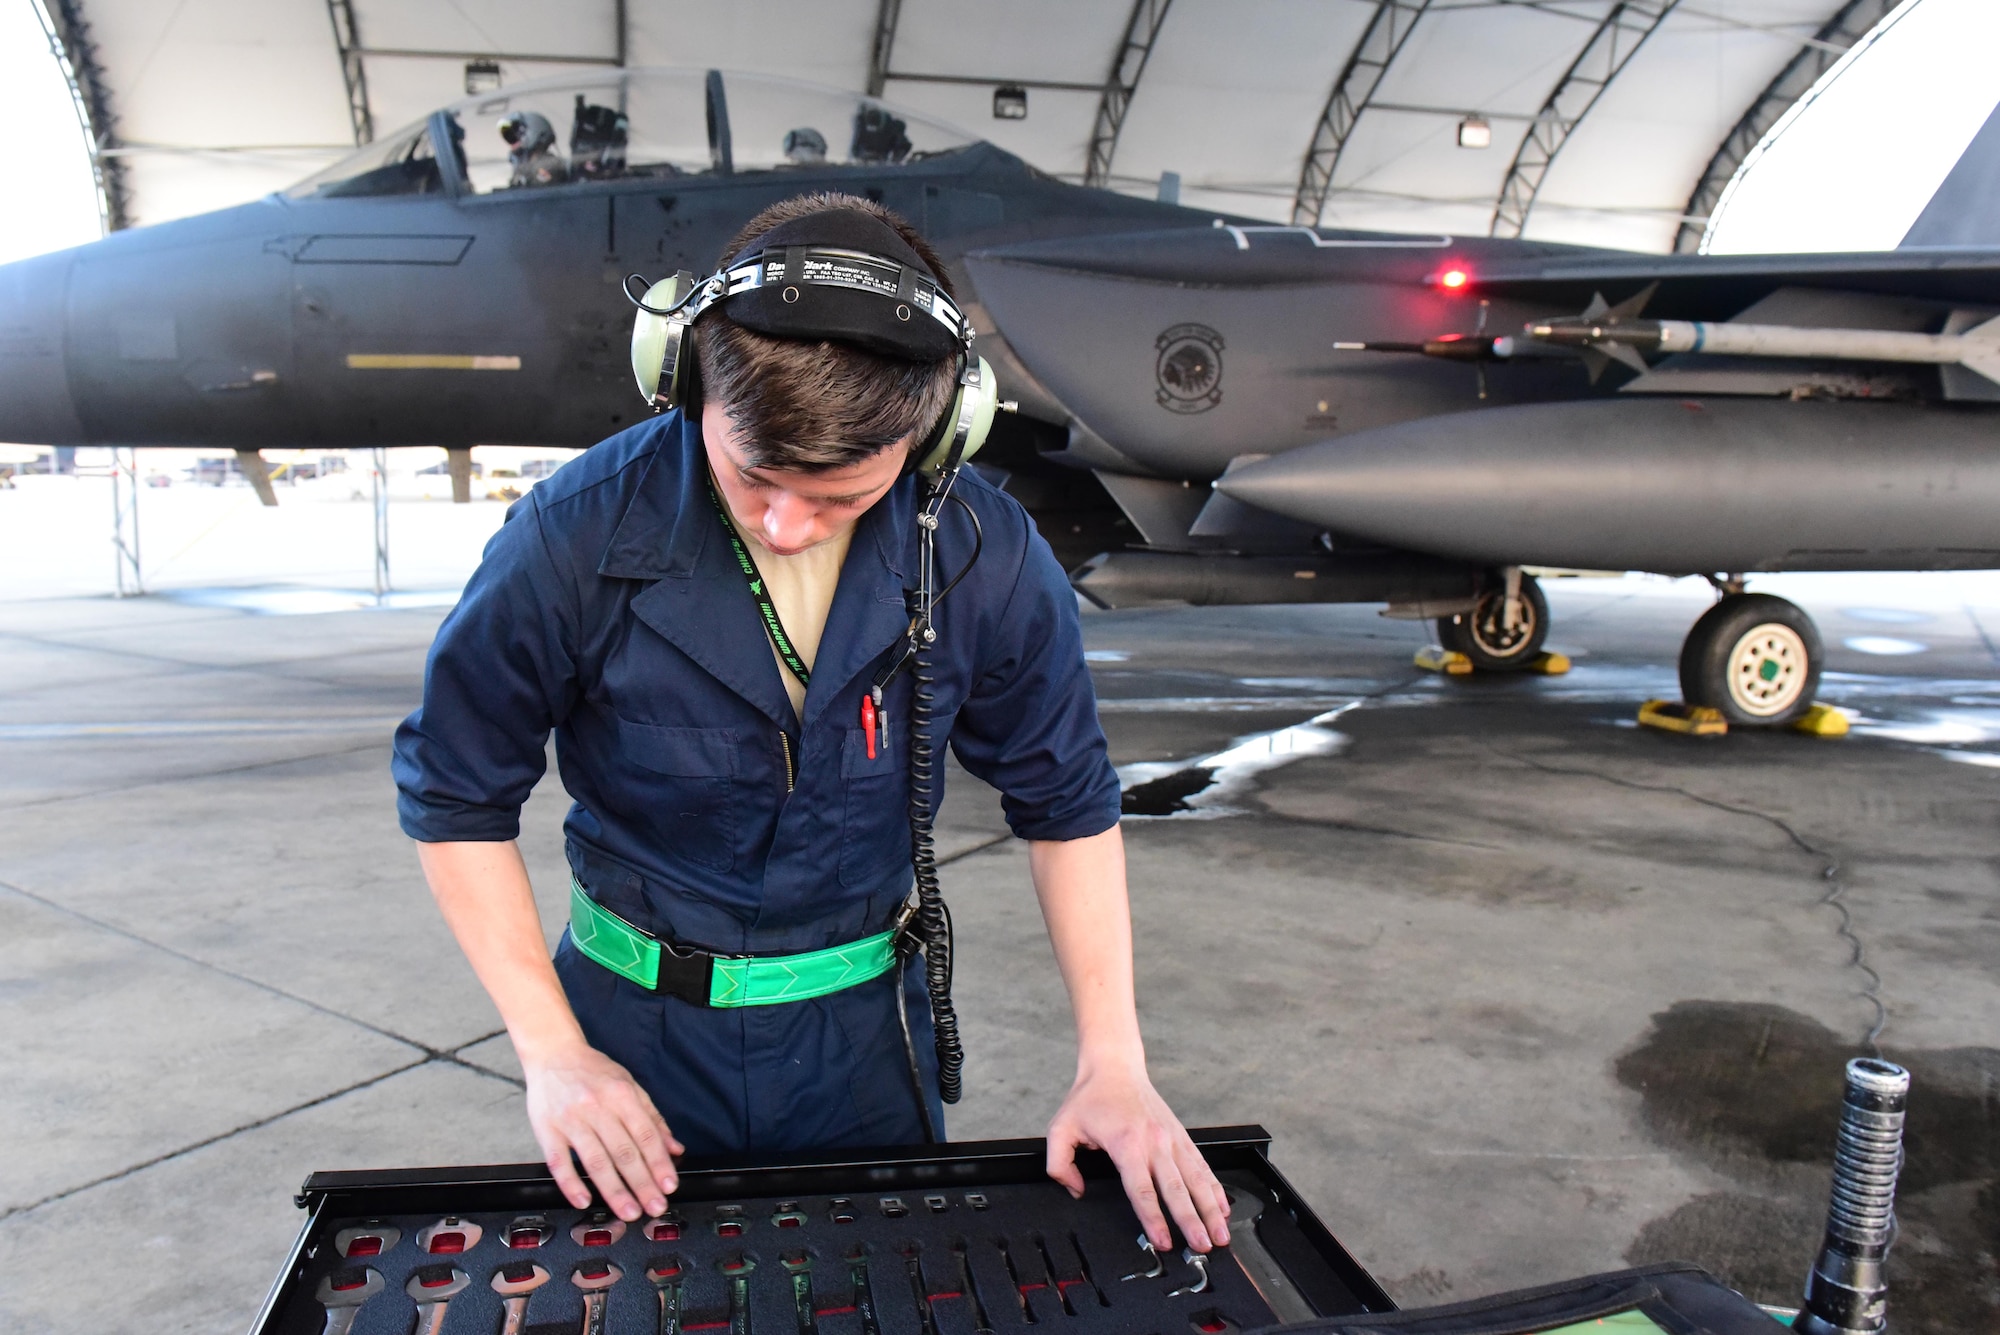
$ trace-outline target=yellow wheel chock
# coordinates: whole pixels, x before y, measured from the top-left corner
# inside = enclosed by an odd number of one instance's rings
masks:
[[[1642,705],[1638,713],[1638,721],[1641,725],[1679,734],[1706,737],[1727,735],[1729,724],[1720,711],[1708,706],[1693,706],[1678,702],[1650,700]]]
[[[1477,666],[1466,654],[1429,644],[1416,652],[1413,661],[1418,668],[1452,676],[1464,676],[1473,674]],[[1570,671],[1572,664],[1567,656],[1558,652],[1544,651],[1524,665],[1521,671],[1548,676],[1563,675]]]
[[[1817,737],[1839,737],[1847,735],[1850,730],[1850,721],[1845,711],[1830,705],[1815,703],[1804,714],[1789,725],[1795,731]]]
[[[1435,645],[1428,645],[1418,650],[1414,656],[1414,665],[1421,669],[1451,676],[1465,676],[1473,673],[1474,665],[1471,659],[1463,653],[1447,650]]]

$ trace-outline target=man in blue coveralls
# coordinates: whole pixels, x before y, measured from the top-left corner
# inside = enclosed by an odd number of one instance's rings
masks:
[[[590,1202],[572,1151],[611,1209],[628,1220],[665,1211],[677,1154],[911,1143],[942,1122],[922,959],[890,951],[911,885],[907,730],[913,674],[892,677],[876,718],[870,688],[906,642],[906,591],[917,582],[919,483],[910,462],[958,390],[958,362],[889,355],[861,340],[770,336],[733,305],[706,309],[692,325],[700,399],[602,442],[516,503],[432,647],[422,706],[397,732],[394,767],[401,817],[443,914],[504,1020],[525,1070],[527,1112],[552,1174],[578,1208]],[[938,607],[928,667],[936,724],[966,769],[999,790],[1012,831],[1029,842],[1031,874],[1077,1023],[1078,1073],[1048,1128],[1048,1174],[1079,1195],[1078,1146],[1108,1151],[1154,1245],[1169,1246],[1168,1215],[1196,1251],[1227,1242],[1227,1196],[1148,1077],[1136,1014],[1118,786],[1098,722],[1072,591],[1020,505],[966,469],[954,490],[979,521],[951,514],[935,533],[939,569],[964,579]],[[727,257],[813,246],[884,256],[950,291],[938,258],[907,223],[865,199],[817,195],[767,208],[728,247]],[[565,846],[573,875],[571,925],[550,962],[517,838],[519,809],[540,777],[550,730],[571,806]],[[817,986],[769,990],[773,969]]]

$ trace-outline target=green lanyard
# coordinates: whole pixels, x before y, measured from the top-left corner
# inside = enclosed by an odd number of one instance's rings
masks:
[[[708,492],[739,565],[748,582],[750,592],[759,610],[770,640],[782,662],[802,686],[810,686],[810,669],[797,652],[780,619],[765,583],[754,561],[717,493],[711,477],[708,483]]]

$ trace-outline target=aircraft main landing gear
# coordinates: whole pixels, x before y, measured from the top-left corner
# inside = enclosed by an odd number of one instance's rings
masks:
[[[1732,592],[1725,595],[1697,621],[1685,639],[1678,667],[1685,704],[1714,709],[1731,725],[1778,725],[1794,723],[1812,711],[1820,677],[1823,653],[1822,642],[1812,619],[1797,605],[1772,595]]]

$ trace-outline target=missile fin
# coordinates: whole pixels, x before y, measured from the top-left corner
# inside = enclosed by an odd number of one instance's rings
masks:
[[[1659,284],[1655,281],[1633,296],[1613,306],[1606,308],[1602,313],[1610,323],[1637,318],[1656,291]],[[1601,294],[1594,300],[1593,305],[1601,303],[1602,299]]]
[[[1603,315],[1611,309],[1605,300],[1601,292],[1594,292],[1591,300],[1582,313],[1581,318],[1588,320],[1594,320]]]
[[[1579,355],[1587,370],[1589,382],[1595,385],[1610,364],[1610,358],[1596,347],[1584,347],[1579,350]]]
[[[1641,354],[1629,345],[1613,341],[1600,345],[1598,351],[1643,375],[1650,369]]]
[[[1995,318],[1972,328],[1960,336],[1961,354],[1959,360],[1962,365],[1991,381],[2000,383],[2000,318]]]

